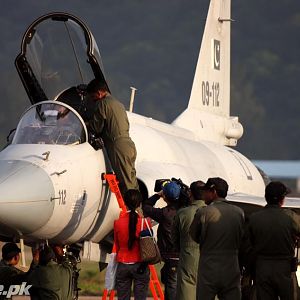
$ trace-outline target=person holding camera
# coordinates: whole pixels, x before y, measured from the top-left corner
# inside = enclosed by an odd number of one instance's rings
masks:
[[[200,181],[195,181],[190,186],[190,194],[191,204],[178,210],[174,220],[174,224],[172,232],[172,236],[175,247],[179,250],[180,256],[177,274],[177,292],[176,299],[183,300],[196,299],[196,292],[197,276],[199,256],[200,255],[199,246],[191,237],[189,233],[190,226],[197,210],[205,206],[203,199],[203,192],[204,182]]]
[[[201,256],[199,260],[196,299],[201,300],[214,299],[217,295],[219,299],[228,300],[241,300],[240,272],[238,255],[244,230],[244,213],[239,207],[230,204],[226,199],[228,188],[227,182],[223,179],[218,177],[208,179],[203,188],[204,192],[203,196],[207,206],[198,210],[190,227],[190,235],[195,242],[199,243]]]
[[[274,181],[268,184],[265,189],[265,197],[267,204],[263,209],[251,215],[249,221],[248,234],[250,242],[253,248],[253,252],[255,259],[255,272],[257,300],[274,299],[293,299],[293,281],[292,272],[297,271],[297,258],[293,260],[296,240],[300,235],[300,219],[298,215],[291,210],[282,208],[285,197],[290,191],[283,183]]]
[[[179,201],[181,190],[181,186],[174,181],[168,181],[163,183],[162,190],[143,202],[143,211],[144,215],[149,217],[159,223],[157,234],[157,242],[164,264],[163,268],[161,270],[161,280],[165,287],[165,293],[164,291],[165,300],[176,300],[177,273],[177,269],[179,258],[179,252],[175,248],[172,240],[171,233],[172,230],[174,217],[179,209]],[[155,208],[154,206],[161,197],[167,204],[164,208]]]

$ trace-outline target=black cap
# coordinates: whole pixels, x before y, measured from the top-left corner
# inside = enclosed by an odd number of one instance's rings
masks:
[[[203,188],[203,190],[216,190],[219,195],[220,191],[222,194],[227,194],[228,189],[228,185],[226,181],[223,179],[219,177],[215,177],[213,178],[209,178],[205,184]]]
[[[277,181],[272,181],[274,182],[270,182],[266,187],[265,192],[265,197],[267,200],[268,203],[268,200],[276,200],[280,201],[282,199],[288,194],[292,191],[281,182]]]
[[[4,260],[7,260],[12,258],[16,255],[21,252],[21,249],[16,245],[18,244],[12,243],[6,243],[2,248],[2,256]]]

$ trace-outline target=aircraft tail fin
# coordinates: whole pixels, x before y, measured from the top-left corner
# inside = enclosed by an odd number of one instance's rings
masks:
[[[223,116],[229,116],[230,96],[230,29],[231,25],[230,0],[211,0],[208,13],[200,50],[189,102],[188,107],[199,109]]]
[[[231,0],[211,0],[210,3],[199,55],[190,97],[188,107],[172,124],[185,128],[196,130],[200,137],[227,145],[235,145],[238,138],[242,135],[243,131],[241,125],[236,117],[230,118],[230,39],[231,15]]]

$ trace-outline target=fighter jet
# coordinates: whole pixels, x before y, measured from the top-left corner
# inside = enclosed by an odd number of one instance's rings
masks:
[[[94,145],[85,123],[88,110],[85,104],[84,88],[92,79],[97,78],[107,83],[99,50],[91,31],[79,18],[66,13],[50,13],[35,20],[27,29],[21,42],[21,52],[16,59],[15,64],[32,105],[23,114],[11,142],[0,154],[0,235],[2,240],[17,240],[21,238],[28,244],[43,242],[66,244],[76,243],[81,245],[86,255],[95,260],[101,261],[101,245],[107,238],[120,211],[115,196],[100,175],[112,171],[105,149]],[[156,179],[176,177],[187,183],[200,179],[204,181],[208,178],[218,176],[227,180],[229,184],[229,199],[243,206],[255,207],[265,205],[263,197],[265,184],[260,171],[244,156],[232,148],[243,134],[243,128],[237,117],[230,116],[230,31],[231,22],[230,0],[211,0],[188,106],[170,125],[135,113],[127,112],[130,123],[130,134],[137,148],[136,170],[141,192],[145,198],[152,194]],[[290,201],[290,206],[298,207],[296,203]]]

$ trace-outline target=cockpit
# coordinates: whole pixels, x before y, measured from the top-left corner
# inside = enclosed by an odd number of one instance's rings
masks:
[[[18,125],[12,144],[42,144],[65,145],[75,145],[83,143],[87,141],[87,133],[83,121],[77,112],[69,106],[56,101],[45,101],[31,107],[25,112]]]
[[[94,105],[84,100],[83,89],[89,82],[95,78],[106,83],[100,52],[93,36],[88,27],[76,17],[66,13],[54,12],[43,16],[34,21],[27,29],[22,40],[20,53],[15,60],[15,64],[25,89],[33,106],[23,115],[12,142],[14,144],[54,144],[67,145],[84,143],[89,140],[92,146],[96,149],[100,147],[93,145],[92,138],[88,139],[86,127],[82,119],[89,120],[94,110]],[[43,101],[52,99],[57,101]]]

